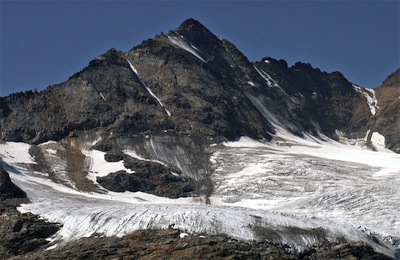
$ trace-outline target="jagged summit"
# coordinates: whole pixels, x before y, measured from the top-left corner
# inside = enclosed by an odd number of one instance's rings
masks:
[[[186,37],[195,38],[201,39],[209,41],[211,40],[218,39],[218,37],[213,34],[210,30],[198,21],[192,18],[188,18],[190,19],[185,20],[179,27],[172,31]],[[208,39],[205,38],[208,37]]]
[[[175,30],[180,31],[208,31],[208,29],[202,24],[198,21],[192,18],[188,18]]]

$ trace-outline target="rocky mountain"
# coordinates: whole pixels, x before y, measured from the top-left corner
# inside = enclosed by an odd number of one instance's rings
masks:
[[[93,60],[84,68],[62,83],[51,86],[41,92],[27,91],[0,98],[0,165],[4,167],[0,176],[1,197],[28,195],[33,202],[30,207],[38,214],[65,225],[55,235],[53,246],[72,240],[65,248],[80,245],[92,252],[96,240],[110,245],[110,250],[93,252],[101,257],[126,253],[138,234],[126,235],[125,230],[172,227],[170,232],[158,231],[150,236],[160,239],[160,244],[179,247],[184,255],[195,252],[200,257],[229,257],[222,253],[227,250],[238,257],[264,257],[265,248],[291,260],[315,254],[324,259],[335,258],[334,254],[357,256],[361,251],[375,260],[374,250],[389,256],[395,256],[393,246],[399,245],[400,239],[387,228],[379,237],[365,231],[384,225],[379,221],[383,217],[397,223],[392,214],[396,204],[397,189],[383,185],[386,181],[378,169],[391,174],[396,171],[397,156],[378,153],[384,151],[400,152],[400,93],[399,70],[393,73],[376,90],[366,89],[350,82],[339,72],[326,73],[301,61],[290,67],[285,61],[268,57],[252,63],[231,42],[219,38],[196,20],[188,19],[174,30],[156,36],[125,52],[111,49]],[[304,215],[328,212],[322,219],[333,220],[342,207],[358,209],[351,215],[365,230],[354,229],[342,223],[336,225],[316,221],[305,225],[287,209],[295,208]],[[319,157],[325,146],[336,141],[378,151],[375,155],[364,149],[365,158],[389,158],[389,164],[384,160],[351,160],[341,155]],[[239,212],[232,223],[222,220],[231,205],[252,199],[268,201],[263,204],[249,204],[266,211]],[[197,232],[203,227],[216,236],[205,240],[194,238],[191,242],[180,241],[173,226],[176,222],[181,230]],[[280,214],[274,215],[262,207],[275,200],[288,208],[274,207]],[[255,240],[254,254],[247,254],[248,242],[226,242],[236,239]],[[37,258],[53,258],[53,254],[61,254],[58,249],[26,257]],[[215,204],[213,210],[188,206],[174,207],[194,203]],[[372,206],[357,202],[373,189],[377,196],[367,200]],[[382,209],[383,215],[376,215],[369,207],[382,207],[388,203],[395,203],[392,207]],[[218,250],[196,252],[205,245],[224,245]],[[348,195],[349,183],[355,183],[352,178],[359,178],[358,186],[351,189],[356,195]],[[338,154],[353,153],[338,146],[328,148]],[[79,224],[70,225],[64,217],[72,213]],[[53,235],[58,225],[47,223],[51,232],[38,234]],[[24,188],[24,192],[12,184],[7,173]],[[0,235],[14,229],[14,224],[7,224]],[[122,218],[118,228],[110,224],[111,220]],[[124,203],[135,205],[134,213]],[[113,238],[95,238],[98,233]],[[350,197],[344,205],[341,196]],[[93,237],[75,242],[74,238]],[[231,226],[242,225],[240,232]],[[65,209],[53,208],[60,203]],[[19,214],[7,220],[22,218]],[[148,255],[142,247],[139,254]],[[247,138],[252,141],[239,146]],[[82,252],[72,252],[81,258]],[[328,209],[323,201],[330,201]],[[151,203],[147,208],[140,203]],[[89,208],[80,211],[84,204]],[[307,149],[319,149],[317,153]],[[377,198],[385,198],[381,204]]]
[[[7,140],[40,143],[49,140],[59,140],[69,135],[71,131],[93,129],[103,127],[109,134],[127,136],[147,131],[157,131],[172,130],[177,132],[221,139],[234,140],[244,135],[256,138],[270,139],[275,130],[275,123],[298,135],[309,131],[315,135],[322,134],[338,140],[338,134],[348,138],[364,138],[372,126],[374,119],[386,114],[373,103],[376,97],[371,91],[354,86],[338,72],[326,73],[300,62],[288,69],[286,62],[267,58],[255,63],[250,62],[232,43],[218,38],[196,20],[188,19],[177,29],[148,40],[125,53],[113,49],[91,61],[88,66],[65,82],[47,89],[40,93],[27,92],[14,94],[0,99],[1,127],[1,138]],[[389,133],[399,125],[379,126],[380,135],[389,134],[386,145],[393,149],[399,139]],[[379,88],[379,98],[392,95],[383,93],[396,88],[398,77],[393,74],[390,88],[385,85]]]

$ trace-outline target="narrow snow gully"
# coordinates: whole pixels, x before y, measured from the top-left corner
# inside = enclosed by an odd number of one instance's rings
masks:
[[[163,107],[163,108],[168,116],[171,116],[170,110],[169,112],[164,106],[160,98],[157,97],[151,90],[139,75],[138,71],[137,70],[127,58],[127,62],[129,63],[131,69],[136,75],[140,81],[141,83],[146,89],[152,97],[156,99],[160,106]]]
[[[379,109],[378,102],[377,97],[376,99],[375,91],[372,89],[368,89],[360,87],[354,84],[353,85],[354,89],[359,93],[361,94],[366,98],[368,106],[369,106],[371,114],[375,116],[378,109]]]
[[[265,81],[269,87],[276,87],[281,92],[294,103],[298,103],[280,86],[270,75],[263,70],[262,69],[258,69],[254,64],[253,66],[254,68],[257,72]]]

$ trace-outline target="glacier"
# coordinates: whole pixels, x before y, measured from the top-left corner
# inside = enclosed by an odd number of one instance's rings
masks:
[[[48,174],[31,170],[36,160],[29,155],[30,144],[7,142],[0,144],[0,162],[9,173],[12,180],[26,192],[32,203],[20,205],[20,212],[31,212],[51,221],[62,223],[62,228],[52,239],[53,245],[61,245],[71,240],[98,234],[106,236],[121,236],[138,229],[149,228],[167,228],[172,225],[187,233],[212,234],[224,234],[243,240],[267,240],[271,242],[288,244],[300,251],[309,246],[317,245],[325,241],[335,242],[342,238],[352,242],[364,242],[369,244],[377,251],[393,257],[400,246],[400,155],[389,151],[374,152],[361,147],[347,145],[325,138],[317,138],[307,135],[303,138],[278,132],[272,142],[257,141],[245,136],[234,142],[212,143],[205,148],[209,154],[209,170],[214,189],[207,204],[198,197],[170,199],[139,192],[116,193],[101,189],[93,191],[80,191],[75,186],[53,182]],[[199,149],[194,146],[171,145],[166,137],[145,135],[141,146],[124,144],[124,152],[140,159],[176,165],[186,176],[197,178],[190,161],[196,160],[187,152]],[[123,164],[103,160],[104,153],[90,148],[95,142],[90,141],[80,147],[90,163],[87,167],[93,171],[86,177],[95,182],[95,173],[103,176],[107,171],[123,169]],[[44,144],[49,156],[57,156],[56,141]],[[52,166],[55,171],[64,167],[60,161],[55,160]]]

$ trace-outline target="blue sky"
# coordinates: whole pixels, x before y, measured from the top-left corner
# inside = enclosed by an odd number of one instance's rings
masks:
[[[166,32],[177,27],[187,18],[191,17],[197,19],[215,34],[232,42],[253,62],[268,56],[278,59],[284,59],[291,65],[297,61],[308,62],[326,72],[341,71],[349,81],[365,87],[376,87],[391,73],[400,67],[399,60],[400,9],[399,1],[231,1],[14,1],[0,0],[1,15],[0,30],[1,67],[0,72],[0,97],[14,92],[32,89],[42,90],[50,85],[63,82],[76,72],[87,66],[90,60],[112,48],[125,51],[162,32]]]

